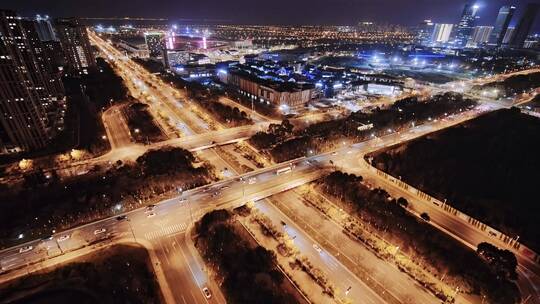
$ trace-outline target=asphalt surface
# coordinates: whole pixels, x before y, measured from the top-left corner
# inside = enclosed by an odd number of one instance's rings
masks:
[[[172,233],[181,232],[184,228],[183,224],[207,211],[223,208],[238,206],[249,201],[256,201],[312,181],[331,169],[330,160],[337,166],[345,166],[352,163],[364,152],[381,146],[395,143],[405,138],[410,138],[418,136],[434,131],[473,117],[479,113],[471,113],[457,118],[421,126],[399,133],[392,133],[382,138],[378,138],[350,146],[346,146],[340,150],[280,164],[245,174],[241,176],[222,181],[206,186],[184,192],[179,197],[161,202],[156,208],[155,216],[149,218],[147,210],[143,208],[127,213],[128,222],[120,221],[113,217],[79,227],[60,233],[54,234],[50,240],[37,240],[0,251],[0,262],[1,272],[8,272],[0,277],[0,281],[10,277],[14,269],[21,268],[24,272],[24,267],[77,248],[104,240],[106,236],[119,237],[124,237],[130,233],[132,228],[136,238],[142,236],[149,239],[165,237]],[[294,165],[291,173],[278,175],[276,170]],[[106,232],[94,234],[101,228],[106,228]],[[69,239],[60,241],[64,235],[70,235]],[[29,250],[26,252],[20,252],[24,248]],[[180,202],[180,198],[187,201]]]
[[[319,247],[324,249],[320,255],[321,259],[313,261],[316,266],[322,267],[336,272],[332,281],[337,283],[344,293],[348,287],[352,287],[348,296],[357,303],[356,299],[362,299],[365,293],[358,284],[359,280],[351,279],[349,273],[341,268],[360,268],[366,271],[370,275],[362,278],[363,281],[371,280],[384,287],[391,297],[402,303],[433,303],[439,301],[433,295],[396,267],[378,257],[364,245],[346,235],[340,225],[330,220],[318,211],[305,205],[302,201],[302,197],[293,190],[276,195],[272,199],[279,201],[282,206],[288,210],[288,214],[293,214],[299,219],[294,223],[273,205],[268,203],[263,203],[261,209],[273,214],[274,223],[279,224],[279,216],[281,215],[283,221],[287,223],[286,229],[289,235],[300,235],[295,239],[296,246],[301,246],[302,252],[306,249],[314,251],[312,244],[317,242],[310,237],[314,232],[314,238],[325,241],[317,243]],[[344,257],[348,264],[344,266],[333,258],[326,258],[327,250]],[[310,240],[305,244],[296,243],[297,238]]]
[[[111,150],[114,150],[132,145],[132,141],[129,129],[125,121],[122,113],[120,107],[114,106],[102,113],[102,119],[106,130],[107,136],[111,146]]]
[[[146,239],[155,246],[169,286],[177,303],[205,303],[207,300],[200,291],[202,286],[209,283],[202,268],[190,254],[186,244],[184,232],[190,220],[208,211],[220,208],[236,206],[248,201],[256,201],[312,181],[331,169],[330,160],[337,168],[344,169],[356,162],[361,171],[366,166],[357,161],[366,153],[381,147],[397,143],[435,131],[474,117],[479,113],[462,114],[457,118],[438,121],[398,133],[392,133],[386,136],[350,146],[346,146],[340,150],[294,161],[259,170],[243,175],[241,179],[235,177],[203,187],[184,192],[179,197],[161,202],[152,211],[142,208],[125,214],[128,218],[120,221],[114,217],[95,222],[53,235],[48,239],[31,241],[21,245],[0,251],[0,281],[7,280],[21,272],[26,273],[25,268],[55,256],[63,255],[79,248],[101,242],[109,242],[117,238],[133,237]],[[482,241],[494,241],[483,233],[479,233],[474,226],[467,225],[435,207],[425,204],[421,207],[417,204],[412,207],[428,211],[433,222],[471,244],[476,244]],[[537,290],[538,265],[519,257],[520,265],[526,269],[527,277],[532,283],[533,290]],[[212,141],[208,142],[208,134],[200,135],[193,135],[191,144],[200,148],[206,139],[206,146],[212,146]],[[293,165],[292,173],[277,175],[276,170]],[[127,149],[116,149],[117,156],[132,153]],[[329,255],[328,262],[333,267],[339,267]],[[310,240],[306,237],[303,246],[308,247]],[[198,126],[204,129],[204,123],[198,122]],[[208,301],[219,301],[216,296]],[[377,303],[377,297],[369,298]],[[218,136],[223,140],[221,132]]]

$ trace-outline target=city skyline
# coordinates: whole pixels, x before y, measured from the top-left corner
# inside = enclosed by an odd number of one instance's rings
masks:
[[[112,3],[102,0],[94,1],[92,7],[81,6],[70,1],[64,0],[57,1],[54,8],[41,1],[27,0],[11,4],[8,7],[17,10],[22,16],[31,16],[37,14],[46,14],[65,17],[73,16],[78,17],[125,17],[167,18],[171,21],[184,20],[195,22],[207,22],[241,24],[282,24],[301,25],[305,24],[352,25],[360,21],[376,21],[380,23],[387,23],[403,25],[415,25],[422,20],[430,19],[438,23],[458,23],[465,4],[479,5],[477,25],[493,25],[499,10],[503,5],[513,5],[517,8],[510,26],[515,26],[522,15],[527,4],[536,1],[528,0],[520,0],[512,1],[502,0],[488,1],[484,0],[472,1],[444,1],[440,0],[430,1],[408,1],[386,0],[379,1],[361,0],[348,1],[342,0],[335,1],[331,4],[321,0],[310,1],[302,0],[291,3],[281,0],[276,0],[265,4],[265,10],[260,10],[252,2],[245,0],[239,0],[222,2],[215,0],[205,0],[194,2],[181,2],[166,0],[155,1],[149,4],[143,2],[129,5],[121,1]],[[533,31],[540,31],[540,19],[533,25]],[[283,7],[290,7],[290,10],[282,10]],[[302,15],[298,13],[301,9]]]
[[[540,35],[534,33],[540,11],[540,3],[527,1],[488,1],[306,0],[264,2],[243,0],[153,1],[51,1],[23,0],[0,8],[0,237],[0,303],[111,303],[224,304],[228,303],[341,304],[449,303],[470,304],[540,304],[540,206],[536,189],[540,167]]]

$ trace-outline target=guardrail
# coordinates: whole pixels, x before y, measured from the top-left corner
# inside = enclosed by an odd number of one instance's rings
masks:
[[[441,201],[389,174],[372,166],[366,161],[367,169],[374,171],[377,175],[386,179],[400,188],[441,209],[445,212],[466,222],[470,225],[485,233],[489,238],[496,238],[518,253],[523,255],[540,264],[540,255],[531,249],[519,242],[519,237],[512,237],[462,212],[448,204],[446,201]]]

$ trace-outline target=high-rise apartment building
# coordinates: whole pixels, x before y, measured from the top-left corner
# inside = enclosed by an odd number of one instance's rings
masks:
[[[55,101],[63,97],[64,93],[63,85],[61,80],[61,76],[57,69],[54,69],[53,62],[53,58],[51,56],[42,40],[40,39],[38,23],[32,19],[21,19],[20,23],[25,33],[26,39],[29,45],[31,53],[35,56],[35,62],[39,65],[33,69],[30,69],[31,75],[34,79],[34,83],[43,88],[38,91],[42,105],[44,105],[46,110],[50,110],[54,105]]]
[[[525,11],[516,28],[511,41],[511,46],[520,48],[524,46],[525,41],[530,33],[532,27],[539,10],[540,10],[540,3],[529,3],[526,8]]]
[[[503,46],[504,45],[506,45],[510,44],[511,41],[515,32],[515,28],[513,27],[508,27],[507,31],[506,32],[502,41]]]
[[[67,18],[63,19],[59,19],[55,20],[56,35],[59,40],[65,56],[67,68],[75,72],[82,73],[86,73],[88,69],[96,64],[92,48],[90,44],[86,27],[80,24],[78,20],[74,18]]]
[[[443,44],[448,42],[449,41],[451,36],[452,30],[454,26],[453,24],[435,24],[431,39],[432,44]]]
[[[478,47],[478,46],[486,44],[489,40],[491,34],[494,28],[493,26],[476,26],[473,30],[472,34],[468,42],[467,46],[472,47]]]
[[[512,18],[516,8],[515,6],[502,6],[499,11],[498,15],[496,19],[495,24],[488,41],[489,45],[495,45],[499,46],[503,44],[503,40],[507,31]]]
[[[48,16],[46,14],[45,16],[37,15],[34,22],[36,29],[38,35],[41,41],[50,41],[57,40],[56,37],[53,27]]]
[[[466,4],[462,16],[459,23],[458,23],[455,35],[454,45],[457,47],[465,47],[470,39],[475,23],[479,6],[475,5],[470,6],[472,5]]]
[[[24,20],[13,11],[7,10],[0,10],[0,153],[4,153],[30,150],[42,148],[46,145],[51,136],[51,130],[47,126],[48,122],[46,112],[48,101],[44,99],[51,91],[46,82],[48,77],[46,71],[42,71],[42,61],[35,52],[38,45],[37,32]]]

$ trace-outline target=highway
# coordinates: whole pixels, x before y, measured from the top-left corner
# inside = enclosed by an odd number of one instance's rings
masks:
[[[444,231],[475,251],[477,245],[482,242],[488,242],[500,248],[509,249],[515,253],[519,263],[518,273],[520,276],[519,285],[524,297],[532,295],[528,303],[540,303],[540,266],[522,253],[513,249],[513,248],[496,237],[490,235],[488,230],[483,231],[478,227],[471,224],[465,219],[461,217],[452,215],[445,211],[439,203],[436,204],[404,189],[375,173],[369,164],[365,162],[363,156],[357,159],[358,164],[344,169],[345,172],[352,173],[363,176],[365,180],[375,186],[381,187],[388,191],[393,197],[405,197],[409,202],[409,208],[418,215],[426,211],[430,217],[430,222],[436,227]]]
[[[370,177],[378,183],[382,183],[363,161],[363,155],[372,151],[433,132],[475,117],[480,114],[477,110],[461,114],[415,127],[411,129],[345,147],[340,150],[280,164],[236,177],[227,179],[210,185],[186,191],[175,198],[163,201],[150,211],[145,207],[126,213],[127,219],[119,220],[114,217],[95,222],[52,235],[50,239],[36,240],[0,251],[0,283],[27,273],[30,268],[43,262],[93,244],[131,238],[135,241],[150,245],[155,251],[159,261],[158,265],[163,271],[167,284],[175,303],[223,303],[223,298],[219,291],[206,276],[203,267],[191,253],[185,232],[190,222],[208,211],[223,208],[237,206],[249,201],[257,201],[315,180],[331,169],[330,160],[336,167]],[[218,143],[234,142],[262,129],[267,122],[238,129],[217,130],[208,132],[210,128],[204,120],[185,115],[185,111],[166,103],[160,106],[179,122],[188,121],[190,126],[185,128],[186,137],[172,139],[150,146],[157,147],[164,145],[180,145],[193,151],[204,150],[204,158],[209,157],[218,169],[228,165],[217,155],[209,156],[207,149]],[[432,223],[471,245],[484,240],[491,240],[484,232],[480,233],[471,225],[467,225],[429,204],[412,204],[413,211],[428,210]],[[149,147],[138,145],[126,145],[125,136],[120,136],[124,139],[115,139],[115,149],[101,158],[94,159],[90,162],[112,161],[116,159],[133,158],[145,152]],[[538,266],[520,256],[520,264],[527,270],[520,270],[520,274],[526,273],[532,282],[532,292],[537,289]],[[345,282],[351,280],[348,274],[337,275],[339,266],[333,257],[328,256],[328,264],[335,268],[326,268],[330,273],[334,273],[336,281],[343,277]],[[375,296],[356,295],[357,290],[362,290],[362,282],[357,282],[351,296],[369,299],[367,303],[380,303]],[[414,197],[397,191],[401,188],[387,184],[388,188],[413,202],[418,200]],[[292,173],[277,175],[275,170],[295,164]],[[200,291],[205,286],[209,286],[215,296],[207,300]],[[309,247],[310,237],[305,235],[303,247]],[[422,300],[423,294],[414,292],[412,296]],[[118,124],[111,128],[124,128]],[[397,294],[399,289],[391,291]],[[290,228],[295,226],[289,222]],[[87,161],[80,163],[87,165]]]
[[[129,129],[121,111],[121,106],[113,106],[102,113],[102,118],[111,147],[111,150],[114,150],[132,145],[132,141]]]
[[[184,136],[190,136],[198,134],[204,134],[212,130],[222,130],[225,128],[218,123],[214,123],[212,119],[202,110],[187,99],[184,92],[182,93],[160,80],[155,76],[125,57],[121,52],[95,34],[90,34],[91,41],[95,44],[106,57],[114,61],[114,68],[127,84],[128,88],[133,96],[145,96],[151,108],[159,113],[153,116],[159,121],[162,128],[167,135],[171,138],[172,132],[166,132],[174,128]],[[214,165],[217,176],[225,176],[230,174],[230,166],[221,158],[216,150],[208,147],[210,149],[199,149],[197,155],[208,163]],[[212,146],[216,142],[212,141],[206,145]],[[154,146],[159,147],[164,144],[160,143]],[[222,137],[217,140],[222,143]],[[178,98],[183,96],[183,100]],[[198,147],[204,147],[204,144]]]
[[[256,201],[284,191],[289,190],[312,181],[331,169],[329,164],[331,159],[337,166],[346,166],[354,162],[361,154],[379,147],[399,142],[404,137],[408,139],[426,134],[461,122],[479,115],[475,110],[468,113],[423,125],[400,133],[393,133],[383,137],[345,147],[340,150],[280,164],[248,173],[236,178],[231,178],[202,187],[184,192],[176,198],[163,201],[156,208],[156,216],[148,218],[147,210],[143,208],[132,211],[126,214],[130,222],[118,221],[113,217],[62,232],[54,234],[50,240],[36,240],[17,246],[0,251],[0,270],[6,273],[0,276],[0,281],[8,280],[18,273],[26,274],[26,267],[60,254],[100,240],[106,235],[114,237],[125,237],[131,233],[128,229],[132,228],[136,239],[160,239],[174,233],[181,232],[192,217],[196,218],[205,212],[219,208],[234,207],[249,201]],[[295,164],[294,170],[290,174],[276,175],[275,170],[289,166]],[[95,235],[94,232],[105,227],[106,232]],[[59,241],[65,235],[70,235],[69,240]],[[28,249],[28,252],[20,252],[22,248]]]
[[[332,284],[337,288],[337,297],[345,299],[349,299],[356,303],[387,303],[384,299],[368,286],[339,261],[328,251],[324,249],[325,246],[317,242],[307,233],[302,229],[300,223],[292,220],[266,200],[256,201],[256,208],[271,219],[278,229],[292,238],[296,247],[300,250],[301,254],[307,257],[313,265],[321,270]],[[384,268],[387,263],[382,260],[375,257],[372,265],[372,269]],[[287,204],[294,204],[294,201],[290,201],[288,196],[279,195],[279,198],[287,199]],[[384,285],[385,289],[390,290],[397,287],[393,284]],[[321,220],[321,216],[316,211],[314,212],[315,219]],[[364,246],[356,242],[356,245],[366,251]],[[399,273],[399,269],[394,269],[393,274]],[[342,231],[340,227],[332,227],[338,231]],[[436,300],[435,298],[427,297],[431,302]],[[343,248],[344,243],[340,243],[340,248]],[[325,223],[324,219],[319,223]]]
[[[403,303],[432,303],[437,302],[437,298],[418,284],[406,274],[393,265],[379,258],[363,244],[351,238],[343,232],[343,228],[338,224],[328,219],[319,211],[304,204],[300,195],[293,190],[272,196],[272,201],[278,201],[279,209],[268,203],[264,203],[262,209],[274,214],[275,224],[279,223],[279,213],[287,224],[287,231],[291,231],[295,235],[300,235],[311,240],[307,247],[294,241],[297,246],[301,246],[302,252],[306,249],[313,251],[311,246],[314,242],[313,237],[319,240],[318,244],[327,256],[329,251],[334,255],[338,254],[347,261],[346,267],[333,259],[324,258],[314,264],[318,266],[322,264],[328,268],[337,272],[333,280],[340,286],[342,291],[348,289],[346,282],[354,281],[349,278],[348,272],[345,272],[339,268],[354,269],[360,268],[370,275],[361,279],[365,281],[373,280],[376,285],[384,286],[385,290],[397,301]],[[287,214],[294,214],[294,221],[289,220],[287,216],[278,210],[285,207]],[[362,297],[356,297],[351,295],[351,299],[358,299]],[[350,292],[360,289],[352,287]],[[339,263],[340,267],[335,267]]]

